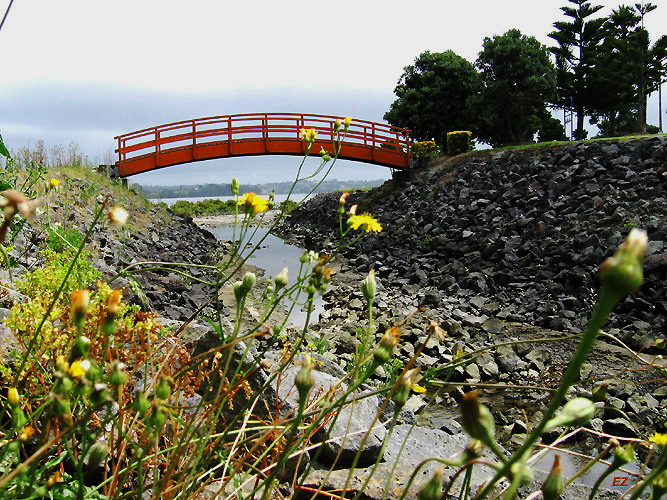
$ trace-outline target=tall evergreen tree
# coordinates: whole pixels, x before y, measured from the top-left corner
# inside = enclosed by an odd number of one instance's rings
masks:
[[[593,104],[593,96],[590,90],[591,74],[599,46],[605,35],[604,27],[605,23],[605,18],[589,18],[603,7],[598,5],[594,6],[590,4],[588,0],[567,0],[573,6],[567,5],[560,8],[571,21],[558,21],[553,24],[556,30],[548,35],[557,42],[558,46],[551,49],[556,58],[557,76],[557,98],[553,104],[575,111],[577,118],[575,138],[580,139],[585,137],[584,123],[585,117],[592,110]]]

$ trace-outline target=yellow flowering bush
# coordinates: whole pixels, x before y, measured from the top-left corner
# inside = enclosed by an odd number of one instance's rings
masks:
[[[471,142],[471,131],[453,131],[447,133],[447,154],[451,156],[468,152],[470,150]]]
[[[412,155],[416,157],[421,157],[436,156],[438,153],[438,149],[435,141],[430,140],[426,141],[422,141],[416,142],[412,145],[411,150]]]

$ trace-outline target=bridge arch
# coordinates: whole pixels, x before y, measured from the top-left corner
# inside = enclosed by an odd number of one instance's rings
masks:
[[[116,164],[121,178],[169,166],[219,158],[260,155],[303,155],[307,147],[301,137],[301,129],[314,129],[319,133],[311,149],[311,154],[318,154],[321,147],[332,153],[332,144],[335,134],[334,124],[337,119],[342,121],[344,117],[309,114],[284,113],[262,113],[217,116],[188,120],[152,127],[116,136],[118,160]],[[339,158],[385,166],[394,169],[408,169],[411,163],[409,130],[369,121],[353,119],[342,140]]]

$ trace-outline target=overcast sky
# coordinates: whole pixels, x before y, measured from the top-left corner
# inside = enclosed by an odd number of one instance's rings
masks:
[[[0,74],[0,132],[11,150],[42,139],[49,146],[77,141],[92,161],[102,162],[114,157],[114,135],[172,121],[245,112],[295,112],[329,114],[380,121],[394,98],[393,89],[404,69],[420,52],[451,50],[474,62],[484,38],[516,28],[548,45],[553,22],[562,19],[560,8],[567,0],[469,0],[465,2],[438,0],[338,0],[333,2],[277,0],[15,0],[0,36],[3,65]],[[227,182],[232,176],[253,177],[248,182],[291,179],[296,159],[280,157],[259,157],[213,161],[164,169],[132,178],[142,184],[187,184],[205,182]],[[331,176],[340,179],[375,179],[389,176],[388,169],[343,161]],[[660,7],[647,16],[646,25],[654,39],[665,33],[667,7],[662,0],[653,0]],[[620,1],[598,1],[606,15]],[[658,110],[653,98],[648,122],[657,124]],[[4,14],[10,0],[0,0],[0,15]]]

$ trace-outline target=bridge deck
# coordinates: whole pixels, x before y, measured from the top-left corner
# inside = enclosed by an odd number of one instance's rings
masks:
[[[334,126],[335,120],[344,118],[333,116],[285,113],[265,113],[218,116],[184,121],[148,128],[116,137],[118,158],[117,164],[121,177],[132,175],[169,166],[210,159],[237,156],[268,155],[303,155],[307,147],[301,137],[301,129],[314,129],[319,133],[310,154],[318,154],[321,147],[332,153],[335,134]],[[340,158],[375,164],[398,169],[410,168],[410,150],[409,131],[383,124],[354,119],[351,123],[347,132],[342,135]]]

